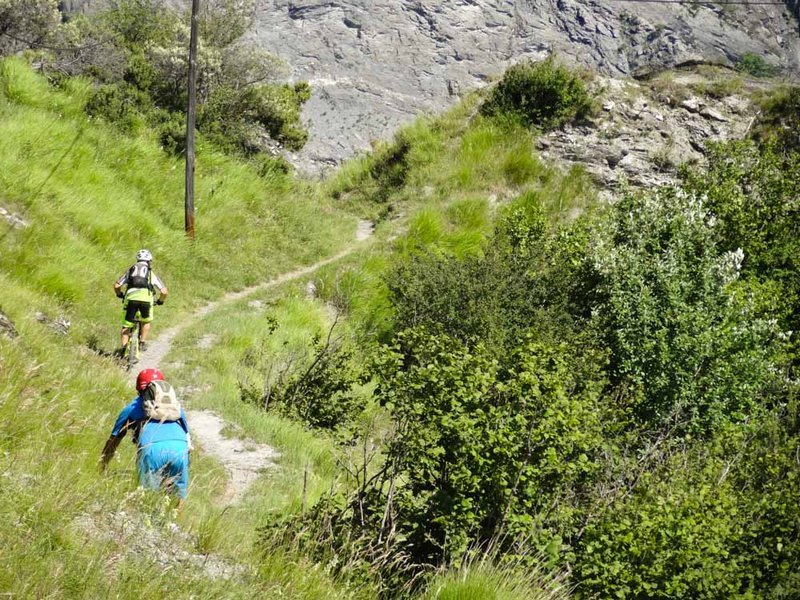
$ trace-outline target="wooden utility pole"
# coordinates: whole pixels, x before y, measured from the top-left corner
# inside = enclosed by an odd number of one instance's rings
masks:
[[[195,140],[196,102],[197,56],[199,15],[200,0],[192,0],[191,25],[189,56],[188,95],[186,142],[185,206],[185,233],[191,240],[195,240],[194,203]]]

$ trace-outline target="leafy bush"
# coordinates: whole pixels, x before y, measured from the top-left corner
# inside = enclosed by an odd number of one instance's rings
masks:
[[[784,408],[742,426],[726,427],[719,437],[709,444],[689,445],[689,449],[671,454],[658,469],[649,469],[636,488],[599,519],[589,524],[576,552],[575,576],[585,594],[624,598],[793,598],[798,588],[796,564],[800,543],[797,527],[800,512],[796,500],[800,487],[795,457],[800,447],[795,383],[779,392]]]
[[[509,543],[525,535],[531,545],[555,558],[562,549],[558,532],[574,526],[577,495],[562,493],[567,489],[577,490],[590,481],[599,463],[592,458],[600,446],[603,410],[596,406],[600,389],[593,361],[571,354],[564,345],[553,347],[528,336],[503,366],[480,346],[469,349],[444,335],[432,335],[421,329],[401,333],[394,348],[387,348],[376,362],[379,401],[388,408],[399,434],[390,441],[386,463],[392,467],[374,483],[374,493],[384,494],[390,481],[404,481],[384,502],[388,504],[389,526],[396,532],[398,548],[422,564],[435,565],[462,556],[470,546],[503,537]]]
[[[718,248],[719,234],[713,215],[699,198],[668,189],[649,197],[630,196],[615,204],[611,218],[598,225],[593,260],[600,281],[594,322],[611,351],[610,375],[614,384],[627,390],[625,399],[636,418],[647,427],[694,434],[707,433],[728,422],[744,420],[756,408],[758,394],[765,384],[776,347],[772,342],[778,332],[774,322],[755,313],[755,306],[748,297],[736,297],[730,289],[739,278],[744,253],[740,250],[726,251]]]
[[[555,63],[551,57],[539,63],[524,62],[511,67],[492,91],[489,97],[480,109],[483,114],[493,116],[509,116],[519,118],[525,125],[546,128],[556,128],[564,124],[587,116],[591,108],[591,99],[581,78],[565,67]]]
[[[43,61],[44,66],[55,73],[80,74],[92,76],[101,85],[87,107],[89,114],[121,122],[126,129],[135,128],[140,121],[156,127],[164,148],[171,152],[182,152],[185,135],[179,132],[177,123],[183,121],[187,98],[189,28],[183,15],[158,0],[116,0],[92,17],[77,17],[59,29],[60,41],[55,58]],[[198,130],[221,148],[230,152],[248,155],[283,147],[294,150],[301,149],[309,137],[299,115],[303,105],[310,97],[311,91],[307,83],[277,84],[285,69],[283,63],[273,56],[240,43],[252,15],[252,3],[233,0],[216,0],[205,6],[201,21],[202,36],[198,48]],[[166,110],[173,116],[164,117]]]
[[[154,109],[151,98],[147,93],[132,85],[122,82],[123,83],[103,85],[97,88],[88,99],[86,105],[86,112],[90,117],[101,118],[118,123],[122,130],[128,132],[135,131],[147,122],[148,117]]]
[[[800,153],[785,150],[776,140],[758,146],[752,142],[739,142],[711,147],[708,156],[708,168],[685,173],[683,185],[694,192],[706,195],[708,209],[718,221],[716,228],[719,233],[721,248],[729,252],[741,248],[743,252],[742,273],[754,290],[760,288],[767,291],[768,297],[762,300],[764,314],[779,320],[782,330],[800,331],[800,222],[798,218],[797,199],[800,195]],[[795,354],[799,339],[794,334]],[[800,99],[800,91],[795,96]]]
[[[315,336],[311,343],[310,356],[305,352],[289,352],[284,355],[271,355],[262,348],[252,348],[246,352],[240,367],[239,387],[241,400],[264,409],[302,420],[315,428],[334,429],[350,422],[361,409],[354,391],[360,376],[360,370],[353,365],[353,352],[342,347],[340,341],[333,338],[333,327],[326,338]],[[276,331],[274,322],[268,333]]]
[[[300,109],[310,96],[310,88],[304,83],[292,85],[275,85],[263,84],[239,90],[226,86],[215,88],[206,103],[198,108],[198,127],[213,141],[222,148],[254,155],[265,148],[265,140],[272,139],[291,149],[298,150],[306,143],[308,132],[301,126]]]
[[[57,0],[0,0],[0,56],[6,56],[11,55],[18,51],[31,48],[40,48],[54,35],[60,20]]]
[[[514,348],[529,329],[535,329],[544,337],[559,339],[572,333],[577,320],[582,319],[579,296],[591,273],[578,275],[586,249],[585,231],[579,226],[554,229],[548,224],[538,194],[531,192],[521,196],[501,211],[494,234],[479,250],[478,255],[467,253],[464,257],[424,248],[399,263],[385,278],[394,312],[396,331],[423,326],[434,332],[443,333],[469,345],[479,342],[489,348],[504,351]]]
[[[736,63],[736,69],[740,71],[756,77],[768,77],[776,75],[779,70],[776,66],[770,64],[760,56],[752,53],[744,53]]]

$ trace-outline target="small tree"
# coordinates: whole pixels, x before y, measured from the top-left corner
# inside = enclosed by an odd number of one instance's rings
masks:
[[[701,198],[669,189],[647,197],[628,196],[613,207],[613,216],[599,224],[592,259],[599,283],[594,322],[611,351],[610,376],[641,427],[672,437],[680,433],[707,434],[727,422],[742,421],[758,407],[758,396],[769,376],[778,330],[774,321],[759,314],[752,295],[737,287],[744,254],[741,249],[726,252],[719,247],[720,225]]]

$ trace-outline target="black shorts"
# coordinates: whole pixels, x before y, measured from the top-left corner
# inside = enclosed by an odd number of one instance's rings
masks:
[[[151,321],[151,310],[152,304],[148,301],[142,301],[132,300],[127,302],[125,309],[124,324],[127,328],[133,326],[137,311],[140,315],[141,321],[145,323]]]

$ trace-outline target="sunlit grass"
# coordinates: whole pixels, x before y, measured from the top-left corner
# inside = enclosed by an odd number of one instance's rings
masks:
[[[422,596],[422,600],[567,600],[570,596],[569,589],[564,583],[564,576],[551,572],[534,560],[524,565],[521,560],[516,564],[504,564],[494,552],[467,561],[461,568],[453,568],[442,574],[432,578],[427,587],[427,591]]]
[[[496,207],[530,191],[537,192],[555,219],[592,202],[593,193],[584,173],[563,173],[536,158],[531,131],[475,116],[476,95],[442,117],[421,119],[402,133],[406,149],[402,182],[386,187],[371,155],[352,161],[330,180],[318,185],[283,176],[260,179],[253,169],[200,144],[197,169],[197,242],[188,244],[183,233],[183,174],[181,161],[165,154],[147,131],[127,138],[82,114],[89,84],[71,79],[58,91],[16,59],[0,63],[0,205],[31,223],[17,230],[0,220],[0,309],[11,317],[22,334],[15,341],[0,335],[0,450],[3,457],[0,536],[0,589],[25,597],[68,597],[161,598],[168,592],[183,597],[371,598],[369,591],[348,588],[305,557],[279,552],[265,557],[256,545],[258,527],[279,516],[303,510],[341,481],[338,449],[332,438],[240,399],[243,377],[258,378],[263,364],[246,364],[245,356],[256,348],[268,360],[307,355],[313,337],[326,335],[335,309],[347,317],[341,331],[349,337],[360,331],[359,345],[375,344],[392,326],[383,274],[413,252],[431,250],[463,255],[478,254],[492,229]],[[115,416],[134,393],[116,365],[86,348],[88,341],[107,348],[115,342],[120,309],[109,287],[140,246],[156,254],[155,268],[171,289],[170,301],[158,314],[155,330],[187,320],[191,308],[329,255],[352,243],[355,219],[341,211],[342,206],[379,219],[377,241],[299,281],[256,293],[186,325],[162,369],[184,391],[188,409],[214,410],[229,423],[229,434],[275,447],[281,455],[235,506],[224,505],[227,476],[219,462],[199,451],[192,459],[189,499],[179,515],[162,506],[158,494],[144,494],[137,488],[134,446],[126,440],[105,477],[97,473],[97,459]],[[200,570],[187,568],[177,577],[108,536],[82,535],[88,525],[118,531],[120,512],[150,520],[160,532],[174,520],[187,533],[187,552],[219,554],[239,564],[246,574],[234,581],[212,580]],[[490,593],[531,589],[496,570],[479,570],[442,579],[438,589],[467,598],[467,588]],[[71,332],[63,338],[35,319],[37,311],[72,320]],[[379,407],[371,406],[366,388],[364,420],[381,418]],[[307,282],[314,281],[316,299],[307,297]]]
[[[0,589],[16,597],[79,598],[254,597],[318,598],[313,585],[293,587],[292,582],[308,579],[300,568],[286,563],[280,577],[271,573],[259,576],[254,565],[262,559],[253,545],[256,521],[265,512],[252,510],[249,530],[239,538],[228,536],[231,513],[218,505],[227,477],[217,462],[206,455],[194,456],[190,474],[190,494],[181,513],[163,504],[161,495],[138,489],[134,445],[125,439],[104,476],[97,469],[100,452],[120,409],[135,395],[126,377],[115,364],[85,346],[111,347],[118,333],[119,305],[111,293],[111,284],[139,247],[149,247],[156,256],[155,268],[171,288],[171,300],[159,313],[156,330],[185,318],[190,307],[330,254],[352,241],[355,219],[337,211],[313,185],[281,179],[261,180],[252,168],[201,146],[198,152],[197,207],[198,240],[189,245],[183,233],[182,162],[166,155],[145,130],[137,137],[124,136],[82,114],[87,84],[72,80],[58,91],[18,60],[0,61],[0,206],[25,220],[29,226],[17,230],[0,219],[0,310],[12,320],[19,335],[15,339],[0,331]],[[243,574],[232,581],[204,571],[202,564],[160,564],[139,541],[143,522],[154,546],[178,524],[184,535],[170,542],[163,552],[222,552]],[[267,441],[287,439],[285,455],[321,474],[309,479],[329,479],[334,467],[325,443],[294,423],[271,428]],[[331,597],[347,597],[323,572],[313,579]],[[243,332],[224,335],[234,353],[249,345]],[[287,321],[310,322],[301,305],[287,305]],[[72,324],[65,336],[46,323],[60,317]],[[240,411],[256,413],[233,396],[226,400]],[[247,497],[243,510],[266,505]],[[260,438],[260,424],[244,432]],[[224,370],[225,361],[211,363]]]
[[[110,285],[131,261],[137,249],[147,246],[155,256],[154,268],[173,292],[169,305],[158,314],[161,324],[178,318],[182,310],[219,295],[222,291],[240,288],[333,252],[351,241],[356,221],[336,210],[315,187],[298,182],[288,187],[281,181],[260,179],[251,166],[237,162],[201,144],[198,150],[196,196],[197,242],[189,244],[184,234],[183,161],[165,154],[146,130],[136,137],[122,137],[103,124],[86,118],[81,109],[80,83],[69,84],[67,92],[55,89],[19,61],[8,59],[0,63],[0,90],[5,90],[0,123],[0,204],[31,225],[17,230],[0,221],[0,266],[15,280],[35,285],[42,293],[55,296],[75,321],[108,324],[103,340],[114,340],[119,308],[110,292]]]

